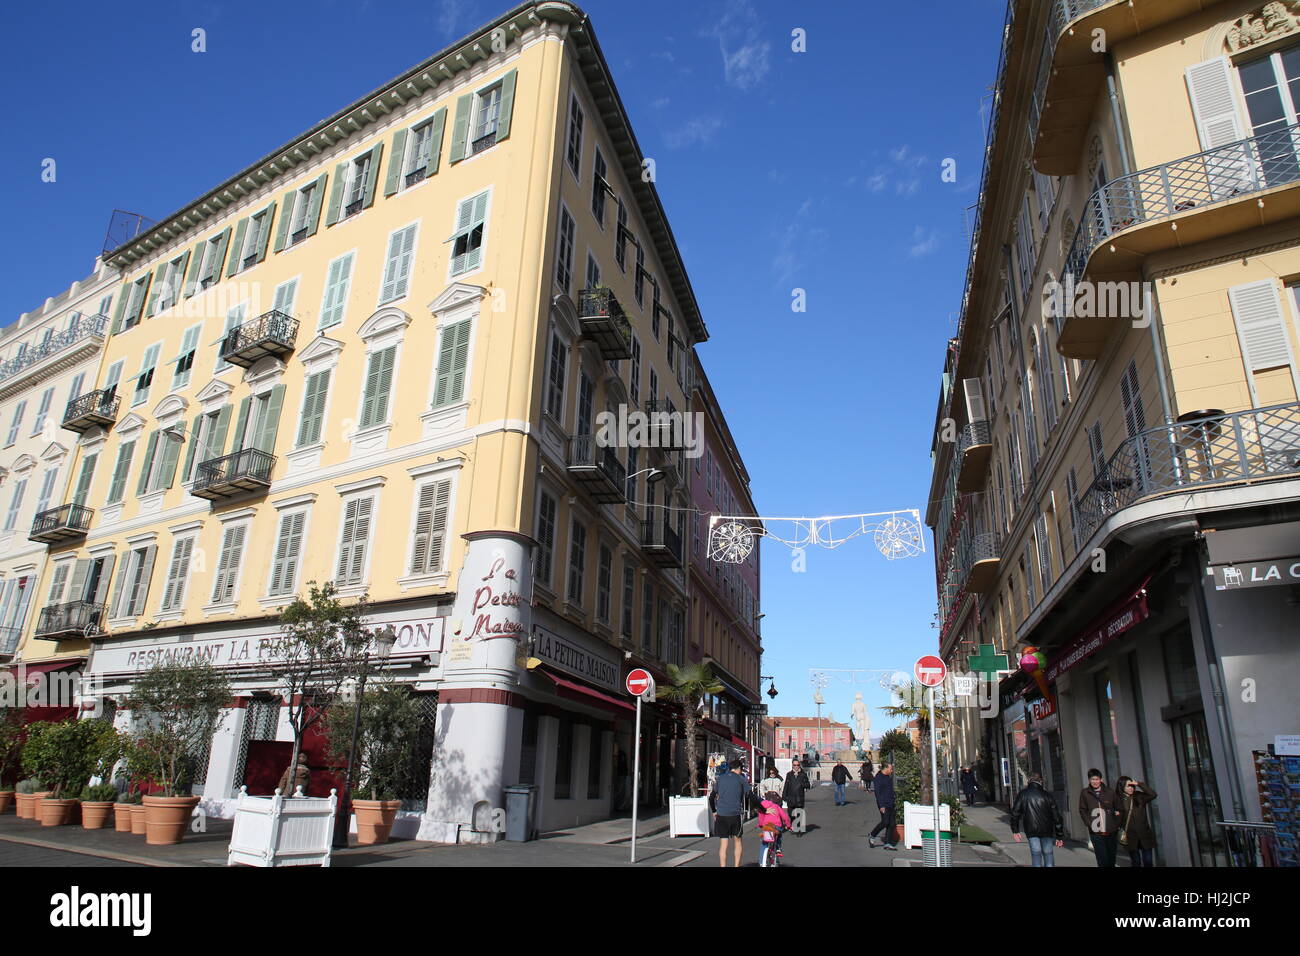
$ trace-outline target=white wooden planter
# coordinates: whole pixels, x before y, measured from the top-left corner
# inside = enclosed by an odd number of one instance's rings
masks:
[[[708,797],[686,797],[676,796],[669,798],[670,837],[694,835],[707,837],[710,833],[710,817]]]
[[[236,805],[233,829],[228,855],[228,865],[242,864],[261,867],[275,867],[312,865],[329,866],[337,799],[336,791],[332,790],[327,798],[302,797],[300,787],[293,798],[286,798],[277,790],[273,797],[256,797],[248,795],[243,786]]]
[[[934,813],[933,806],[904,803],[904,845],[910,848],[922,847],[921,831],[934,829]],[[950,807],[945,804],[940,804],[940,831],[950,831]]]

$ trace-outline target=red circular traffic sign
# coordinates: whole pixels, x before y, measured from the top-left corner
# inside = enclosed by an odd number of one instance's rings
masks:
[[[639,667],[630,671],[626,678],[625,685],[628,693],[634,696],[642,696],[652,684],[653,679],[649,672]]]
[[[914,667],[914,674],[921,685],[928,687],[934,687],[942,684],[946,676],[946,665],[938,656],[928,655],[919,658]]]

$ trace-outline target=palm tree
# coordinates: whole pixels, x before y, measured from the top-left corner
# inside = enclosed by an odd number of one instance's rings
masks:
[[[929,788],[930,784],[930,771],[928,767],[929,738],[932,731],[932,717],[927,703],[926,688],[914,682],[908,682],[895,688],[894,693],[899,698],[900,703],[882,708],[889,716],[906,718],[909,722],[916,719],[919,733],[919,753],[922,770],[921,801],[927,803],[931,801]]]
[[[682,667],[669,663],[667,669],[670,683],[657,688],[656,697],[681,705],[683,712],[683,724],[686,737],[685,748],[690,796],[697,795],[696,732],[700,704],[706,695],[719,693],[724,689],[707,663],[693,663]]]

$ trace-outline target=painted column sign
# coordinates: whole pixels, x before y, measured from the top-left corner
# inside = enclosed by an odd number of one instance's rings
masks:
[[[465,536],[470,543],[458,582],[456,599],[449,625],[447,664],[454,670],[486,668],[506,672],[513,676],[516,672],[515,657],[518,644],[528,633],[530,621],[530,549],[526,540],[498,534],[486,535],[476,533]]]
[[[518,590],[518,574],[515,568],[507,567],[505,557],[496,557],[474,591],[472,612],[475,616],[472,631],[462,639],[471,640],[477,637],[488,639],[517,636],[525,630],[519,621],[517,611],[521,602]],[[516,609],[513,614],[507,616],[506,609]]]

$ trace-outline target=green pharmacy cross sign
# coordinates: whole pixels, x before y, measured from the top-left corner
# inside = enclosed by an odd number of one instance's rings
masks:
[[[990,680],[996,679],[998,673],[1010,670],[1009,657],[1005,654],[997,653],[994,644],[980,644],[978,648],[978,653],[968,658],[967,667],[970,672],[976,673]]]

